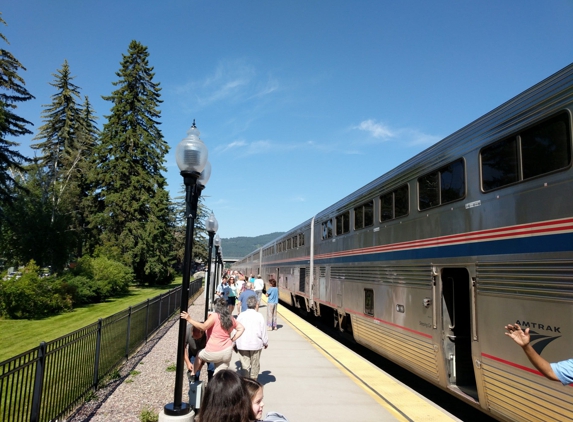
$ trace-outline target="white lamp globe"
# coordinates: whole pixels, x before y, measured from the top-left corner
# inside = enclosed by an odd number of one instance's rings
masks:
[[[176,162],[181,172],[201,173],[204,169],[208,158],[208,152],[207,148],[203,142],[199,137],[200,133],[195,125],[195,120],[192,126],[187,132],[187,136],[176,146]]]

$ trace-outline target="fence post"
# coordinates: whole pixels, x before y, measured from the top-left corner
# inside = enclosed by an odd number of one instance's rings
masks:
[[[94,366],[94,370],[93,387],[95,391],[97,388],[99,376],[99,369],[100,351],[101,347],[102,327],[102,320],[100,317],[98,320],[98,324],[96,342],[95,361]]]
[[[147,344],[148,338],[149,329],[148,331],[149,322],[149,309],[150,301],[151,300],[147,299],[146,309],[146,313],[145,332],[145,341]]]
[[[162,307],[163,297],[162,299],[163,294],[160,294],[159,300],[159,304],[158,321],[158,326],[160,326],[162,321],[161,312],[162,314]]]
[[[45,369],[46,357],[46,342],[41,342],[38,349],[38,359],[36,365],[36,370],[35,374],[33,395],[30,422],[38,422],[40,415],[40,408],[42,399],[43,381]]]
[[[130,358],[129,357],[129,350],[130,334],[131,322],[132,308],[130,305],[128,312],[127,329],[126,348],[126,359]]]

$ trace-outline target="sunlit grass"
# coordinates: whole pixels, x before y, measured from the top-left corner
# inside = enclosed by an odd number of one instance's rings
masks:
[[[123,297],[115,298],[103,303],[88,305],[63,314],[39,320],[18,320],[0,319],[0,362],[38,346],[41,341],[51,341],[83,327],[97,321],[100,318],[105,318],[160,294],[181,285],[181,278],[177,278],[173,283],[167,286],[149,287],[131,287],[129,293]]]

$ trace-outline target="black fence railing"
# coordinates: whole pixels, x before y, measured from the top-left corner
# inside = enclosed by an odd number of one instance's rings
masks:
[[[89,394],[96,390],[101,381],[132,354],[181,307],[181,286],[122,311],[50,342],[42,342],[38,347],[0,363],[0,421],[23,422],[46,422],[61,419],[72,410]],[[189,292],[190,299],[201,289],[203,279],[198,279],[190,283]]]

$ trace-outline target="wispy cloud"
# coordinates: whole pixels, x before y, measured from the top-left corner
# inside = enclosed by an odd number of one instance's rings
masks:
[[[391,140],[397,140],[409,146],[422,145],[430,145],[440,140],[441,136],[432,135],[424,133],[416,129],[410,128],[393,128],[386,124],[378,122],[372,119],[368,119],[353,127],[352,129],[366,132],[369,136],[371,141],[380,142],[385,142]]]
[[[280,83],[271,75],[261,76],[255,67],[242,59],[226,61],[221,61],[213,71],[200,80],[192,81],[184,85],[175,88],[175,92],[193,103],[195,107],[204,108],[220,102],[239,103],[255,99],[259,99],[272,94],[280,89]]]
[[[373,137],[379,139],[386,140],[391,138],[395,136],[394,132],[387,126],[381,123],[378,123],[371,119],[360,122],[362,123],[355,127],[356,129],[367,132]]]

